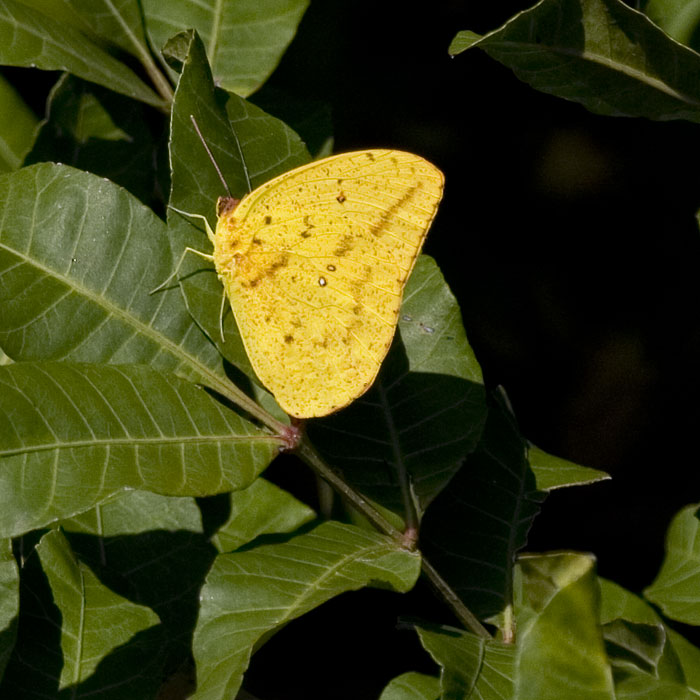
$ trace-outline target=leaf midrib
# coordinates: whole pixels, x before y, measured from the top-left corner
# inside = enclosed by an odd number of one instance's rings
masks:
[[[51,269],[41,264],[35,259],[0,242],[0,248],[21,259],[50,278],[57,280],[76,293],[101,308],[111,317],[134,329],[136,334],[146,338],[154,343],[158,349],[157,355],[163,349],[169,352],[171,356],[196,372],[203,380],[207,380],[216,386],[227,386],[212,370],[189,354],[184,352],[181,346],[165,336],[157,332],[149,325],[132,314],[127,313],[105,297],[100,295]],[[153,319],[157,317],[162,308],[162,302],[153,313]]]
[[[365,548],[342,557],[319,577],[315,578],[306,585],[304,592],[295,599],[294,603],[284,609],[284,614],[276,620],[274,624],[261,630],[255,627],[253,631],[261,631],[261,634],[281,626],[293,619],[296,612],[304,609],[304,604],[323,588],[323,584],[331,578],[344,567],[350,565],[362,557],[382,553],[391,554],[400,551],[384,543],[380,543],[371,547]],[[232,654],[233,656],[249,648],[247,644]],[[299,563],[307,565],[314,565],[314,562],[305,560]],[[275,558],[285,558],[278,555],[271,555],[269,553],[265,556],[271,556]],[[255,612],[261,612],[268,608],[260,607]],[[260,579],[260,573],[255,577]]]
[[[48,443],[41,445],[5,450],[0,450],[0,459],[22,454],[30,454],[56,450],[61,450],[102,447],[152,445],[169,445],[198,444],[202,443],[271,442],[276,443],[280,441],[273,435],[232,436],[229,434],[225,435],[183,437],[135,438],[79,440],[57,443]]]
[[[515,47],[531,53],[533,47],[564,56],[586,60],[608,68],[620,74],[634,79],[670,96],[678,99],[691,105],[700,107],[700,100],[696,100],[687,95],[672,88],[666,83],[659,79],[651,77],[647,74],[630,66],[615,61],[601,54],[594,53],[588,50],[581,51],[540,43],[520,41],[505,41],[499,40],[492,43],[492,48],[496,43],[499,47]],[[485,48],[489,47],[487,42]]]

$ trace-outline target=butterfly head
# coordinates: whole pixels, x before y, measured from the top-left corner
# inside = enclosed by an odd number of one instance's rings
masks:
[[[228,215],[233,212],[240,202],[242,200],[231,197],[219,197],[217,201],[217,217],[220,217]]]

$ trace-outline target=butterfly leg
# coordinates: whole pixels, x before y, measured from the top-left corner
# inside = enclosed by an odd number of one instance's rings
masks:
[[[200,214],[195,214],[183,211],[172,206],[168,205],[168,208],[178,213],[185,217],[196,219],[200,219],[204,222],[205,229],[207,236],[213,245],[215,238],[214,233],[206,217]]]
[[[225,310],[226,298],[227,300],[225,289],[222,294],[222,298],[220,310],[219,321],[219,325],[220,335],[222,343],[225,343],[225,340],[223,326],[223,321]]]
[[[155,288],[149,291],[149,295],[153,294],[165,288],[172,279],[176,277],[187,253],[193,253],[209,261],[213,261],[213,255],[188,247],[186,247],[183,252],[173,273],[168,276],[166,280]]]

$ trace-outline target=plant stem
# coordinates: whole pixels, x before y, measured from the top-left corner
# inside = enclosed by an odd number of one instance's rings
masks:
[[[296,449],[296,453],[311,467],[318,476],[324,480],[343,496],[382,533],[391,537],[400,544],[404,535],[397,529],[358,492],[337,475],[318,453],[305,434]]]
[[[318,453],[306,435],[304,434],[295,451],[313,470],[321,478],[342,495],[381,532],[389,536],[406,549],[415,549],[415,542],[406,543],[406,534],[399,531],[361,495],[336,474]],[[483,638],[491,639],[491,635],[481,624],[474,614],[467,608],[454,591],[427,560],[422,557],[422,571],[431,582],[437,591],[466,629]]]
[[[487,639],[491,639],[489,632],[484,628],[476,617],[464,604],[454,591],[427,559],[422,558],[422,571],[427,577],[466,629],[483,638]]]
[[[282,437],[288,429],[289,426],[279,421],[266,411],[255,401],[233,384],[223,380],[212,373],[208,373],[207,380],[203,385],[211,388],[219,393],[240,408],[272,430],[276,436],[280,436],[281,442],[285,442]]]
[[[159,68],[143,38],[126,22],[124,16],[116,8],[114,2],[108,2],[107,4],[114,19],[117,21],[132,47],[135,54],[138,58],[154,85],[158,93],[163,99],[165,103],[162,109],[167,113],[173,100],[173,90],[167,78]]]
[[[512,603],[509,603],[505,608],[504,612],[503,635],[503,639],[504,643],[509,644],[515,643],[515,628],[516,622]]]
[[[140,52],[139,57],[146,71],[153,83],[158,93],[165,101],[169,108],[172,103],[174,95],[171,85],[166,77],[159,68],[148,51]]]

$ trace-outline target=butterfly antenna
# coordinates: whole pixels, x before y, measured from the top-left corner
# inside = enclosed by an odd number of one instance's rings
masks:
[[[199,128],[194,115],[190,115],[190,118],[193,124],[194,128],[202,143],[210,159],[213,164],[222,183],[229,197],[233,197],[225,179],[212,153]]]

